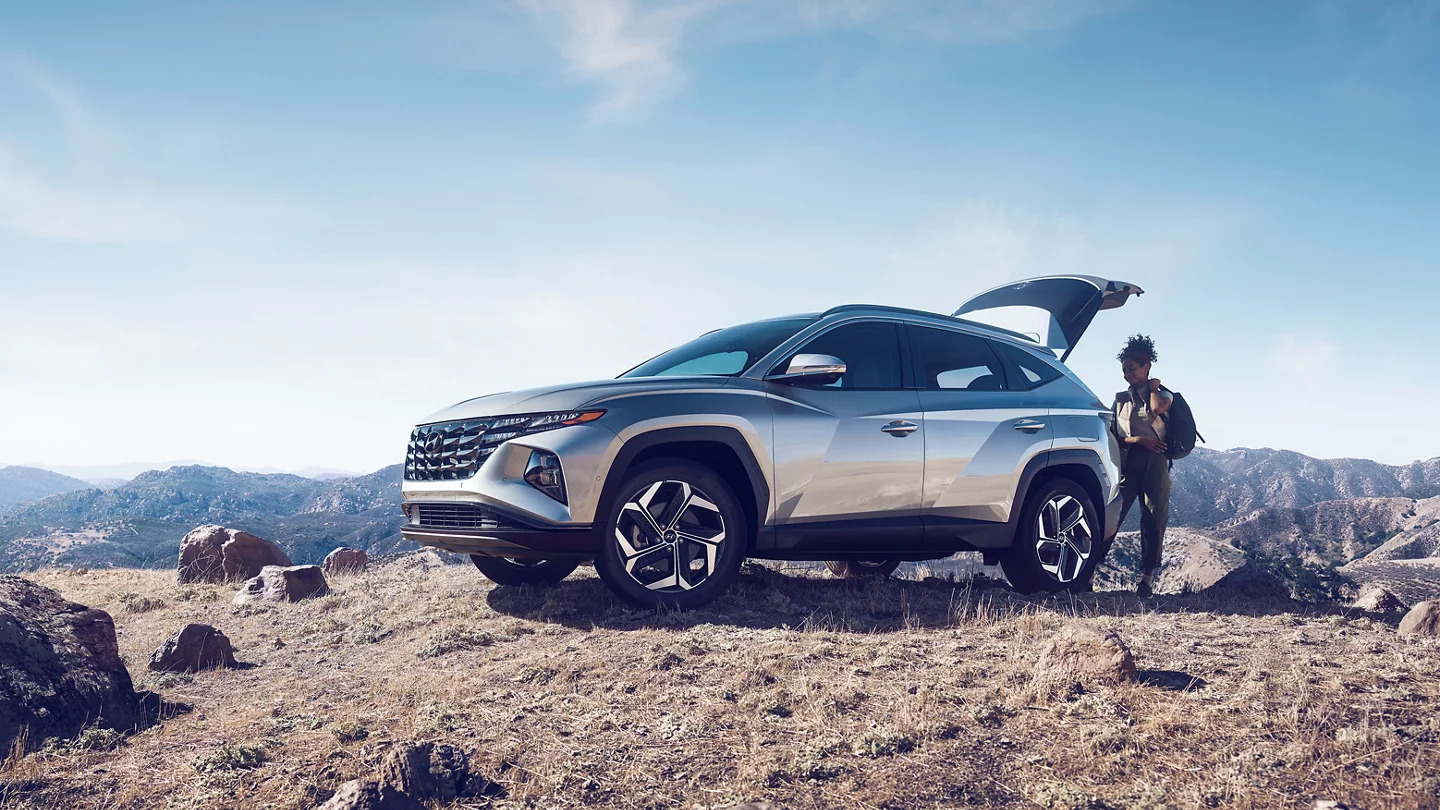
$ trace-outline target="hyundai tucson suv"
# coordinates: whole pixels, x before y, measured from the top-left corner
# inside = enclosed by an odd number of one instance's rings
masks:
[[[902,561],[941,559],[961,551],[981,551],[1022,592],[1070,590],[1087,582],[1119,520],[1119,448],[1109,427],[1109,408],[1062,363],[1099,310],[1119,307],[1143,290],[1132,284],[1084,276],[1050,276],[1001,286],[973,298],[951,316],[873,305],[846,305],[818,313],[768,319],[712,331],[636,366],[615,379],[487,395],[451,406],[428,417],[411,433],[403,472],[404,537],[424,545],[469,555],[480,572],[501,585],[555,584],[589,560],[605,584],[622,599],[641,607],[694,608],[716,598],[734,581],[745,558],[823,561],[842,577],[888,574]],[[1048,336],[1023,335],[962,317],[1013,306],[1048,311]]]

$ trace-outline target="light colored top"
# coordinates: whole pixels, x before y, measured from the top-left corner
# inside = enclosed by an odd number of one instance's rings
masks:
[[[1146,385],[1143,391],[1138,391],[1132,388],[1117,393],[1114,409],[1118,434],[1122,440],[1135,436],[1150,437],[1163,442],[1166,434],[1166,424],[1159,414],[1152,413],[1148,389]],[[1159,394],[1160,398],[1166,400],[1174,400],[1168,392],[1162,390]]]

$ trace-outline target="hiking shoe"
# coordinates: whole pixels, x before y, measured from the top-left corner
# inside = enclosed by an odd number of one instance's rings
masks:
[[[1152,586],[1149,583],[1142,581],[1135,590],[1138,597],[1147,598],[1153,596]]]

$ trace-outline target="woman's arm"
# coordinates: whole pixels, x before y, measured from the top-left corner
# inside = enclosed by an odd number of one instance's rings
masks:
[[[1173,397],[1169,392],[1162,389],[1161,382],[1158,378],[1151,378],[1150,409],[1155,415],[1163,415],[1167,413],[1173,401]]]

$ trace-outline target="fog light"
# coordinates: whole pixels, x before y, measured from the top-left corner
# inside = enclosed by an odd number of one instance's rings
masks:
[[[524,480],[538,490],[555,500],[563,504],[567,503],[563,475],[558,457],[553,453],[542,450],[532,450],[524,475]]]

